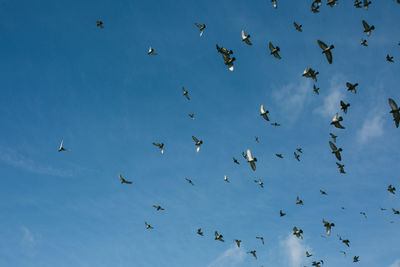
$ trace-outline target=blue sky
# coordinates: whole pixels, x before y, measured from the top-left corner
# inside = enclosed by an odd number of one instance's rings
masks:
[[[393,1],[373,1],[368,11],[354,8],[352,1],[340,1],[336,7],[321,6],[319,15],[311,12],[311,1],[279,1],[276,10],[268,0],[244,1],[134,1],[0,1],[1,62],[0,133],[0,266],[24,267],[37,266],[188,266],[192,267],[235,266],[311,266],[311,260],[324,259],[327,266],[353,266],[352,256],[360,255],[360,266],[400,267],[399,230],[400,217],[393,214],[391,208],[400,209],[399,193],[392,195],[386,189],[389,183],[400,189],[399,129],[395,128],[387,100],[390,96],[400,105],[399,78],[400,40],[399,5]],[[340,175],[328,144],[330,131],[338,136],[337,145],[343,148],[343,161],[347,174]],[[341,99],[352,104],[343,122],[345,130],[336,129],[329,125],[332,116],[339,111]],[[215,43],[233,50],[236,58],[234,73],[228,70],[215,48]],[[321,88],[319,97],[312,92],[313,82],[300,76],[307,66],[319,71],[317,86]],[[333,45],[333,64],[329,65],[317,44],[317,39]],[[249,148],[258,159],[257,170],[253,172],[240,154]],[[272,127],[258,115],[261,103],[269,109],[271,121],[281,123],[281,127]],[[281,48],[282,61],[275,59],[266,49],[269,41]],[[330,237],[324,238],[323,218],[336,224]],[[376,27],[369,38],[363,33],[362,19]],[[252,47],[242,43],[240,33],[242,29],[251,34]],[[346,91],[346,81],[360,84],[356,96]],[[304,230],[304,240],[298,240],[292,234],[293,225]],[[205,141],[200,151],[196,154],[192,134]],[[201,39],[194,22],[205,23],[207,27]],[[163,157],[152,142],[163,142],[167,145]],[[118,173],[133,181],[133,185],[120,185]],[[293,153],[297,147],[302,147],[301,162],[294,160]],[[224,235],[225,244],[214,240],[215,229]],[[337,234],[352,241],[350,248],[339,242]],[[57,153],[62,138],[70,152]],[[293,21],[304,25],[302,34],[294,30]],[[151,44],[159,56],[147,56],[147,50]],[[190,92],[190,103],[182,95],[182,85]],[[253,179],[263,179],[264,190],[254,184]],[[242,239],[242,249],[235,248],[233,239]],[[387,53],[394,56],[394,65],[385,61]],[[96,18],[104,22],[105,29],[96,28]],[[245,252],[256,249],[258,261]],[[360,38],[368,39],[369,47],[360,46]],[[296,195],[304,201],[302,208],[295,204]],[[165,211],[156,212],[153,204],[164,206]],[[144,221],[149,222],[155,229],[146,231]],[[304,250],[309,250],[314,256],[306,260]],[[200,226],[204,232],[204,238],[195,234]],[[185,181],[186,176],[195,182],[194,188]],[[232,162],[233,156],[240,160],[241,166]],[[266,238],[263,247],[256,236]],[[275,158],[275,153],[283,153],[284,159]],[[224,175],[229,176],[230,184],[223,182]],[[194,113],[197,119],[191,120],[187,113]],[[325,190],[329,196],[321,196],[319,189]],[[288,215],[279,218],[280,208]],[[367,213],[367,220],[360,214],[361,210]],[[254,136],[260,137],[260,143],[254,142]]]

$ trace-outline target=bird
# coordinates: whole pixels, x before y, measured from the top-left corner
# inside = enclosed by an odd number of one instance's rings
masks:
[[[218,241],[224,242],[223,237],[223,235],[218,233],[218,231],[215,231],[214,233],[215,237],[215,240],[220,240]]]
[[[361,3],[362,5],[362,2],[358,0],[355,0],[354,5],[356,8],[362,8]]]
[[[347,255],[345,251],[339,251],[344,254],[345,257]]]
[[[98,27],[102,29],[104,28],[103,23],[103,22],[96,19],[97,28]]]
[[[332,154],[335,154],[336,158],[340,161],[341,161],[341,156],[340,152],[342,152],[342,148],[340,148],[338,149],[334,143],[330,141],[329,140],[329,144],[332,150]]]
[[[396,209],[392,208],[393,213],[396,215],[400,215],[400,211],[398,210],[394,210]]]
[[[233,158],[233,162],[236,164],[240,165],[240,163],[234,156]]]
[[[303,235],[303,230],[301,229],[297,229],[296,225],[294,228],[293,226],[293,235],[294,235],[300,239],[303,239],[302,233]]]
[[[320,47],[323,51],[322,53],[325,54],[326,57],[330,65],[331,63],[332,65],[332,55],[331,50],[334,49],[334,45],[330,45],[329,47],[323,42],[321,40],[317,40],[317,42]]]
[[[336,163],[339,169],[340,173],[345,174],[346,172],[344,170],[344,166],[346,166],[341,164],[337,162]]]
[[[250,34],[246,35],[244,30],[242,30],[241,33],[242,41],[246,43],[248,45],[252,45],[252,44],[250,40]]]
[[[392,113],[395,123],[396,128],[400,127],[399,126],[400,120],[400,109],[397,105],[395,101],[393,99],[389,98],[388,101],[391,108],[391,109],[390,113]]]
[[[277,8],[277,0],[271,0],[272,4],[273,2],[273,7],[276,8]]]
[[[323,219],[322,221],[324,225],[324,226],[326,229],[326,233],[329,237],[330,236],[332,227],[336,226],[335,225],[334,223],[330,223],[326,221]]]
[[[371,3],[371,1],[365,0],[363,0],[363,5],[366,10],[368,10],[368,8]]]
[[[203,34],[204,30],[206,27],[206,25],[204,24],[200,25],[202,24],[196,23],[194,24],[199,28],[200,32],[200,38]]]
[[[125,183],[126,184],[132,184],[132,182],[125,179],[125,177],[124,179],[120,173],[119,175],[119,179],[121,180],[121,184]]]
[[[330,135],[333,141],[336,143],[336,138],[339,137],[335,135],[331,133],[330,133]]]
[[[387,189],[390,193],[395,194],[396,188],[391,185],[389,185]]]
[[[320,262],[313,261],[312,264],[312,266],[319,267],[321,267],[320,264],[323,264],[319,261]]]
[[[283,155],[281,154],[275,154],[277,157],[282,158],[283,158]]]
[[[310,254],[307,250],[306,253],[306,257],[311,257],[313,255],[311,254]]]
[[[327,2],[327,6],[328,5],[331,7],[333,7],[337,5],[337,0],[328,0]]]
[[[227,50],[227,49],[223,47],[219,47],[217,43],[216,46],[217,51],[223,55],[227,55],[228,56],[233,54],[233,51],[231,50]]]
[[[257,162],[257,158],[254,157],[253,159],[252,153],[249,148],[248,150],[247,148],[247,160],[250,164],[253,171],[257,170],[256,169],[255,161],[256,162]]]
[[[185,178],[186,181],[193,186],[194,186],[194,184],[192,180],[187,178]]]
[[[281,56],[279,54],[280,49],[277,45],[275,48],[271,42],[269,42],[269,44],[270,54],[274,56],[275,58],[280,59],[281,59]]]
[[[350,82],[346,82],[347,90],[353,93],[354,94],[356,94],[357,91],[356,90],[357,85],[358,87],[358,83],[352,84]]]
[[[276,122],[270,124],[273,126],[280,126],[280,124]]]
[[[303,153],[302,148],[296,148],[296,149],[299,153]]]
[[[161,154],[164,154],[164,143],[159,143],[153,142],[152,144],[155,146],[159,147],[160,151],[161,149]]]
[[[190,101],[190,98],[188,94],[188,91],[184,89],[186,88],[182,87],[182,90],[183,94],[186,98],[186,99]]]
[[[242,155],[246,161],[248,160],[247,155],[243,152],[242,151]]]
[[[280,217],[282,217],[286,215],[286,213],[284,213],[281,209],[280,212]]]
[[[328,194],[324,191],[320,189],[320,193],[323,195],[327,195]]]
[[[264,238],[262,237],[256,237],[256,239],[260,239],[263,245],[264,245]]]
[[[153,205],[153,206],[157,211],[161,211],[165,209],[158,205]]]
[[[347,110],[349,106],[350,108],[350,104],[348,102],[347,104],[345,103],[341,100],[340,102],[341,108],[345,114],[347,114]]]
[[[67,149],[63,147],[63,140],[62,140],[60,145],[58,149],[58,152],[65,151],[72,151],[69,149]]]
[[[394,63],[393,56],[390,56],[388,53],[386,56],[386,61],[391,62],[389,63]]]
[[[204,234],[201,229],[200,227],[197,231],[197,233],[198,235],[203,236]]]
[[[194,114],[188,114],[188,115],[193,121],[195,119]]]
[[[225,174],[224,176],[224,181],[228,183],[230,182],[227,176]]]
[[[384,208],[380,208],[381,211],[386,211],[388,209]]]
[[[302,29],[303,24],[302,26],[300,23],[300,25],[295,22],[293,22],[293,24],[296,30],[300,32],[304,31]]]
[[[300,156],[295,152],[294,151],[294,156],[296,159],[296,160],[300,162]]]
[[[200,141],[194,136],[192,136],[192,138],[195,142],[196,150],[198,153],[200,149],[200,147],[203,143],[203,142],[201,139]]]
[[[302,200],[297,196],[296,199],[296,204],[299,205],[304,205]]]
[[[237,59],[234,57],[231,58],[226,56],[224,58],[224,62],[227,67],[228,65],[228,69],[231,71],[235,70],[234,69],[234,67],[233,62]]]
[[[312,78],[316,83],[317,81],[317,75],[320,73],[316,71],[311,68],[307,67],[303,72],[302,76],[306,77],[307,78]]]
[[[257,261],[256,250],[251,250],[253,251],[246,252],[253,255],[253,256]]]
[[[261,103],[260,110],[261,111],[260,116],[262,116],[266,121],[270,121],[269,120],[268,116],[269,110],[265,110],[263,103],[262,105]]]
[[[153,229],[155,228],[146,222],[145,223],[146,229]]]
[[[362,46],[368,47],[367,40],[363,39],[361,39],[361,42],[360,42]]]
[[[256,183],[258,183],[261,188],[264,188],[263,184],[264,185],[261,179],[257,179],[259,180],[252,180]]]
[[[354,256],[353,258],[353,262],[359,262],[359,256]]]
[[[320,88],[316,87],[315,83],[313,86],[313,90],[318,96],[319,94],[319,92]]]
[[[367,35],[369,37],[372,31],[373,30],[375,29],[374,25],[370,26],[365,20],[362,20],[363,28],[364,26],[364,31]]]
[[[311,8],[313,13],[317,13],[319,12],[319,8],[322,4],[322,1],[320,0],[314,0],[312,3]]]
[[[367,216],[365,212],[360,212],[361,216],[362,214],[366,219],[367,217]]]
[[[256,135],[255,137],[255,141],[258,143],[259,143],[259,139]]]
[[[338,113],[336,113],[333,118],[330,124],[335,126],[337,128],[341,129],[345,129],[345,127],[344,127],[340,124],[340,120],[341,121],[344,119],[340,116],[338,116]]]
[[[148,51],[148,55],[157,55],[159,54],[155,53],[153,48],[151,47],[153,46],[150,46]]]
[[[242,241],[237,239],[236,239],[235,240],[236,244],[239,249]]]

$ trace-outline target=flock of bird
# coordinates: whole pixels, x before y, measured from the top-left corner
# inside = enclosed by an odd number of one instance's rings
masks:
[[[340,174],[346,174],[345,165],[341,164],[343,148],[337,147],[336,143],[338,136],[332,133],[329,133],[331,139],[329,145],[336,160],[336,164],[339,170]],[[224,63],[230,71],[234,71],[234,66],[235,58],[232,51],[220,46],[217,43],[216,47],[217,51],[222,57]],[[317,44],[321,49],[329,64],[333,64],[333,53],[334,45],[328,45],[321,40],[317,40]],[[400,121],[400,109],[393,98],[389,98],[388,101],[395,125],[398,129]],[[242,151],[242,157],[249,163],[251,170],[256,171],[256,166],[257,158],[253,156],[251,150],[247,149],[246,153]],[[334,115],[330,124],[335,128],[342,130],[346,128],[342,125],[344,118],[337,113]],[[279,46],[273,44],[269,41],[268,45],[269,53],[277,59],[282,59]],[[319,72],[307,66],[302,75],[303,77],[313,79],[316,83]],[[370,25],[364,20],[362,20],[363,31],[368,38],[375,29],[375,25]],[[335,224],[322,219],[322,225],[325,229],[326,235],[330,236]],[[354,7],[359,8],[364,7],[367,11],[372,1],[362,0],[355,0]],[[260,107],[260,115],[265,121],[270,122],[269,112],[263,104]],[[251,35],[242,30],[241,35],[242,41],[247,45],[252,46]],[[313,0],[311,7],[312,12],[316,13],[320,12],[319,9],[322,4],[322,0]],[[356,95],[358,83],[354,83],[346,82],[347,91]],[[203,141],[192,135],[196,152],[200,151]],[[293,228],[293,235],[302,240],[304,231],[295,226]],[[347,114],[350,104],[341,100],[339,104],[344,114]],[[200,38],[204,35],[206,28],[205,24],[194,23],[200,32]],[[159,149],[162,155],[165,151],[165,144],[161,142],[153,142],[153,145]],[[220,232],[214,231],[214,239],[221,242],[225,242],[224,237]],[[302,148],[298,148],[293,152],[295,160],[300,161],[300,155],[303,153]],[[337,235],[340,242],[350,248],[350,240]],[[337,6],[339,0],[327,0],[326,4],[331,7]],[[133,184],[119,173],[118,176],[122,184]],[[315,260],[311,262],[311,266],[320,266],[324,264],[324,260]],[[191,100],[188,91],[182,86],[182,95],[189,101]],[[293,22],[295,29],[299,32],[303,32],[303,25]],[[72,151],[64,147],[64,143],[62,140],[58,150],[59,152]],[[392,194],[396,194],[396,188],[390,184],[386,190]],[[154,56],[159,54],[150,46],[148,51],[148,55]],[[303,201],[297,195],[296,200],[296,205],[304,205]],[[203,229],[199,228],[194,232],[200,236],[204,236]],[[256,249],[246,252],[257,259]],[[394,62],[393,57],[388,54],[385,59],[392,64]],[[103,29],[104,25],[102,21],[96,20],[97,27]],[[361,39],[361,46],[368,47],[367,39]],[[263,188],[264,186],[263,181],[260,179],[253,181]],[[158,211],[162,211],[165,209],[157,204],[152,206]],[[150,230],[155,228],[145,221],[145,229]],[[242,240],[238,239],[234,239],[237,247],[241,247]],[[264,237],[260,236],[254,237],[262,242],[260,243],[264,246]],[[314,83],[313,90],[318,96],[319,88]],[[278,0],[271,0],[274,8],[278,7]],[[195,186],[194,182],[190,179],[186,177],[185,179],[190,185]],[[400,215],[400,211],[392,208],[393,214]],[[306,257],[309,258],[313,256],[309,251],[305,251]],[[359,256],[353,256],[353,262],[359,262]],[[230,183],[229,178],[225,175],[223,179],[226,183]],[[283,217],[287,214],[280,209],[280,217]],[[233,157],[234,164],[240,164],[239,160]],[[271,126],[281,126],[276,122],[272,122]],[[282,154],[277,153],[275,157],[284,158]],[[320,190],[321,195],[327,195],[326,191]],[[188,114],[191,119],[195,119],[194,114]],[[366,212],[360,212],[360,214],[367,218]],[[254,141],[259,142],[257,135]],[[346,251],[339,251],[345,255]],[[387,210],[382,207],[381,210]],[[400,0],[396,1],[400,4]]]

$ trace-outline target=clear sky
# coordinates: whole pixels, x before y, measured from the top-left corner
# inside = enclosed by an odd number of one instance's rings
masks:
[[[368,10],[353,8],[353,1],[339,0],[339,4],[332,8],[323,3],[318,14],[311,13],[311,1],[279,1],[276,10],[268,0],[241,1],[237,0],[201,1],[188,0],[160,1],[113,0],[25,1],[0,0],[0,123],[0,267],[127,266],[154,267],[311,266],[311,261],[323,259],[326,266],[400,267],[400,215],[393,215],[392,208],[400,210],[400,130],[395,128],[387,99],[391,97],[400,104],[399,78],[400,46],[400,5],[391,0],[373,0]],[[336,146],[343,148],[342,159],[347,174],[340,174],[329,146],[330,132],[338,135]],[[348,114],[343,114],[345,131],[330,126],[330,120],[340,109],[339,100],[351,103]],[[215,48],[216,44],[234,50],[235,71],[230,72]],[[319,96],[312,91],[314,82],[301,76],[306,66],[318,70]],[[317,43],[317,38],[333,46],[333,65],[328,63]],[[258,159],[255,173],[240,154],[249,148]],[[259,115],[261,103],[270,111],[271,122],[279,122],[281,127],[273,127]],[[331,236],[324,238],[322,218],[335,223]],[[280,47],[281,61],[269,55],[268,41]],[[362,19],[376,28],[368,38],[363,32]],[[242,28],[251,35],[252,47],[241,41]],[[359,83],[355,96],[346,90],[346,82]],[[200,152],[196,153],[192,135],[204,140]],[[304,230],[303,241],[292,235],[294,225]],[[151,142],[165,142],[165,155],[161,153]],[[213,240],[215,229],[224,235],[225,243]],[[195,22],[208,25],[201,39]],[[294,158],[293,153],[297,147],[304,148],[298,163]],[[386,190],[389,183],[399,189],[394,196]],[[118,173],[132,181],[130,185],[120,183]],[[350,240],[350,249],[341,243],[337,235]],[[303,33],[295,31],[293,21],[303,25]],[[68,152],[56,152],[62,139]],[[189,91],[190,102],[182,94],[182,85]],[[96,27],[95,19],[104,21],[104,30]],[[242,239],[242,249],[235,248],[234,239]],[[159,55],[147,56],[150,44]],[[258,261],[245,252],[257,250]],[[253,179],[262,179],[265,184],[262,190]],[[304,206],[295,205],[297,195],[304,201]],[[368,40],[368,48],[360,45],[361,37]],[[394,64],[386,61],[386,54],[394,56]],[[166,210],[157,212],[151,205],[160,205]],[[202,238],[195,233],[200,226],[205,234]],[[145,221],[155,227],[151,230],[145,230]],[[265,246],[258,240],[255,236],[264,236]],[[360,263],[351,262],[355,255],[360,257]],[[184,177],[192,179],[196,186],[188,184]],[[230,184],[223,182],[224,174],[230,178]],[[284,159],[276,158],[275,153],[283,153]],[[189,113],[195,113],[195,121],[188,118]],[[281,218],[278,211],[282,209],[287,215]],[[234,164],[231,157],[236,157],[241,164]],[[314,256],[305,258],[306,249]],[[327,192],[327,196],[320,195],[319,189]]]

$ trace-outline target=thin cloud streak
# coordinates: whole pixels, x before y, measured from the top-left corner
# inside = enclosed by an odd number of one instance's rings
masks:
[[[208,263],[207,267],[228,267],[239,266],[240,263],[242,263],[246,255],[246,252],[242,249],[244,248],[238,248],[237,246],[233,245],[231,247],[222,253],[219,257],[209,264]]]

